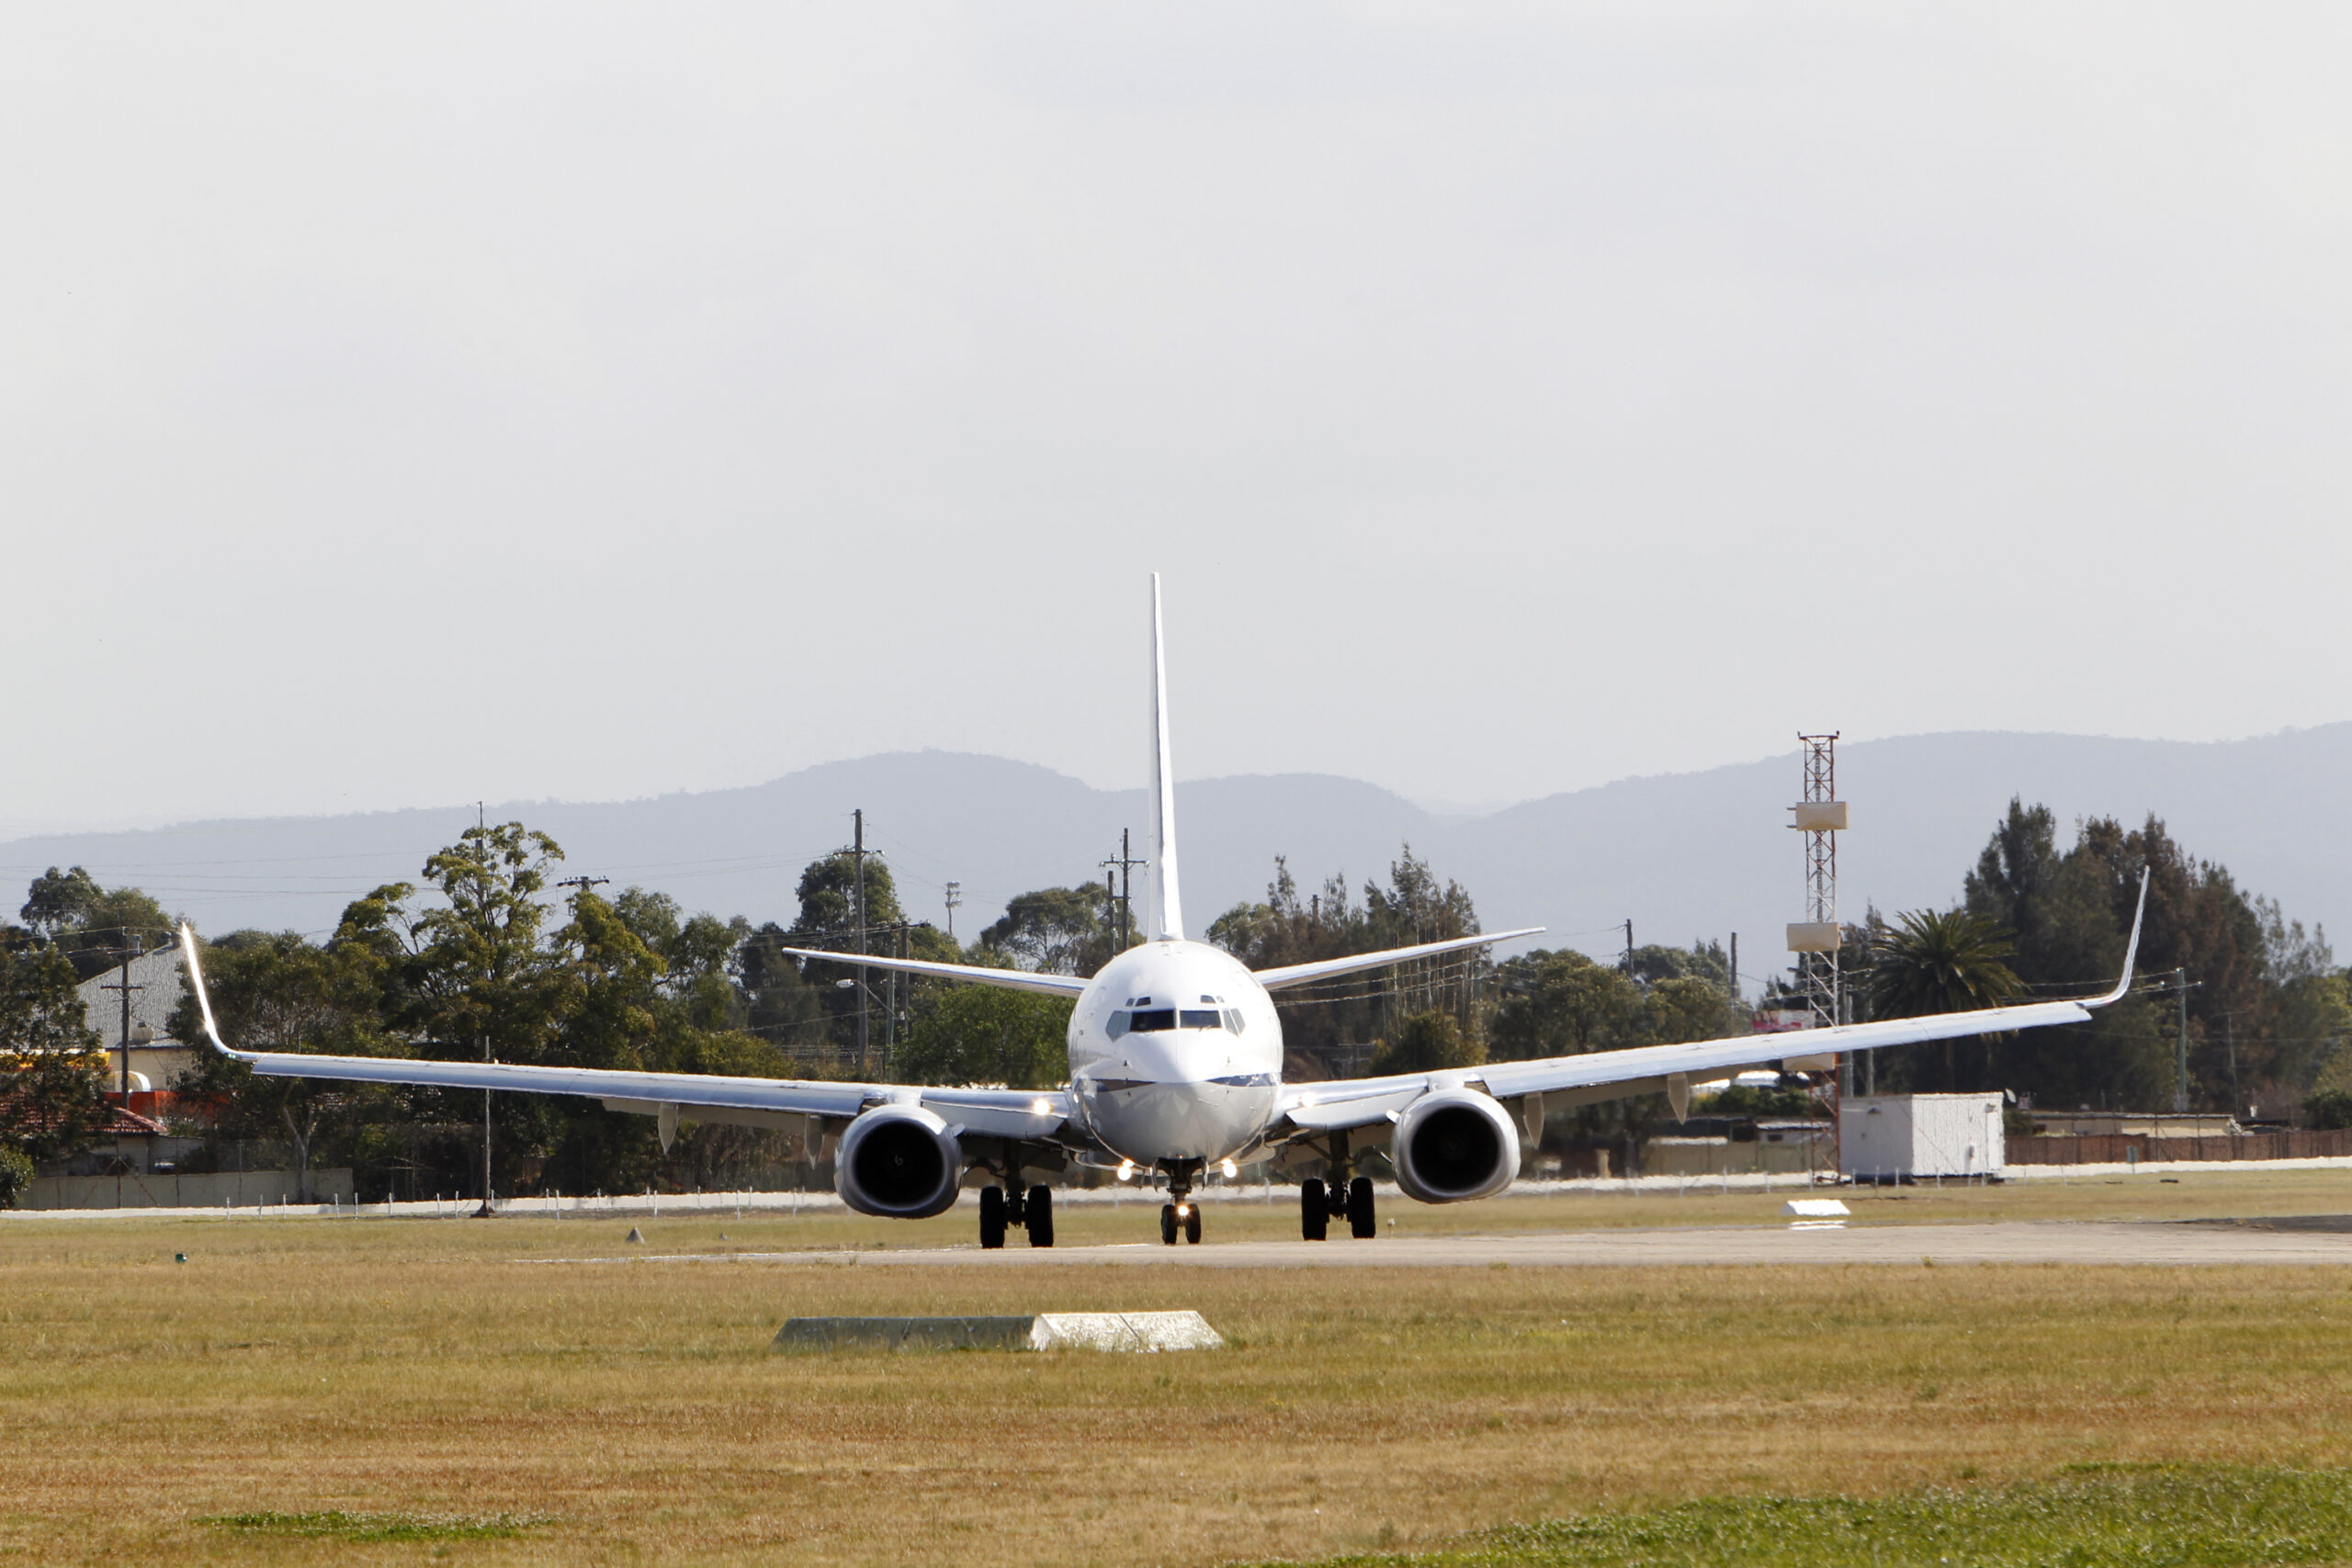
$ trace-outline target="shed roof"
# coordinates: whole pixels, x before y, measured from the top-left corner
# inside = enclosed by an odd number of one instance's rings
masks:
[[[177,945],[141,954],[130,961],[130,983],[138,988],[131,993],[130,1021],[133,1029],[144,1022],[153,1032],[155,1045],[170,1042],[170,1020],[183,995],[182,973],[184,961]],[[105,1047],[119,1048],[123,1035],[120,992],[108,988],[122,982],[122,966],[118,964],[82,983],[77,990],[85,1005],[86,1021]]]

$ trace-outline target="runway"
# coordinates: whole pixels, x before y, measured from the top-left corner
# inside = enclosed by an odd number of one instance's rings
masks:
[[[1260,1241],[1175,1247],[1142,1244],[983,1251],[976,1247],[673,1254],[544,1260],[578,1263],[733,1262],[898,1268],[1094,1268],[1340,1269],[1482,1267],[1644,1267],[1711,1265],[1890,1266],[2010,1264],[2352,1266],[2352,1233],[2290,1220],[2120,1223],[2017,1222],[1942,1225],[1894,1225],[1796,1230],[1780,1226],[1655,1229],[1622,1228],[1324,1242]]]

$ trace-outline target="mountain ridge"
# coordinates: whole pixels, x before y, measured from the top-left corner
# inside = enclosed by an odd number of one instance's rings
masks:
[[[1691,773],[1634,775],[1468,818],[1435,813],[1385,787],[1329,773],[1235,774],[1179,784],[1188,917],[1196,934],[1233,902],[1261,897],[1279,854],[1308,890],[1337,872],[1355,889],[1385,874],[1403,844],[1470,890],[1487,926],[1546,924],[1546,942],[1612,952],[1630,917],[1637,942],[1742,936],[1750,981],[1783,962],[1780,927],[1802,913],[1801,842],[1784,825],[1801,777],[1794,752]],[[1014,892],[1098,878],[1125,826],[1140,838],[1148,820],[1141,789],[1103,790],[1041,765],[978,753],[927,750],[822,762],[761,784],[609,802],[526,801],[494,805],[493,819],[521,818],[563,844],[569,869],[665,891],[688,908],[789,921],[801,865],[850,840],[852,808],[866,808],[869,841],[892,865],[911,915],[944,921],[945,884],[963,885],[956,930],[968,941]],[[2228,865],[2246,890],[2278,898],[2290,918],[2340,927],[2352,910],[2352,848],[2335,842],[2331,782],[2352,772],[2352,721],[2232,741],[2174,742],[2034,732],[1958,731],[1848,742],[1838,751],[1839,795],[1852,803],[1854,828],[1840,839],[1842,914],[1949,904],[2012,795],[2050,806],[2059,818],[2163,816],[2190,853]],[[323,932],[348,900],[386,881],[413,881],[425,857],[474,821],[469,805],[297,818],[219,818],[118,832],[33,835],[0,843],[0,875],[22,884],[49,865],[85,864],[107,886],[133,881],[213,931],[247,925]]]

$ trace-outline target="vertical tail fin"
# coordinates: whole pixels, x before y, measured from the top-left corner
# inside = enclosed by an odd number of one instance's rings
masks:
[[[1147,935],[1149,940],[1182,940],[1183,933],[1178,872],[1159,579],[1156,572],[1152,576],[1151,635],[1153,745],[1150,773],[1154,822],[1154,841],[1148,882]]]

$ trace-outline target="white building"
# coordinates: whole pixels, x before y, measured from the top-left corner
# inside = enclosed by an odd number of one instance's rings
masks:
[[[1870,1097],[1845,1100],[1840,1106],[1840,1175],[1860,1180],[2000,1176],[2005,1168],[2004,1096],[1996,1092]]]

